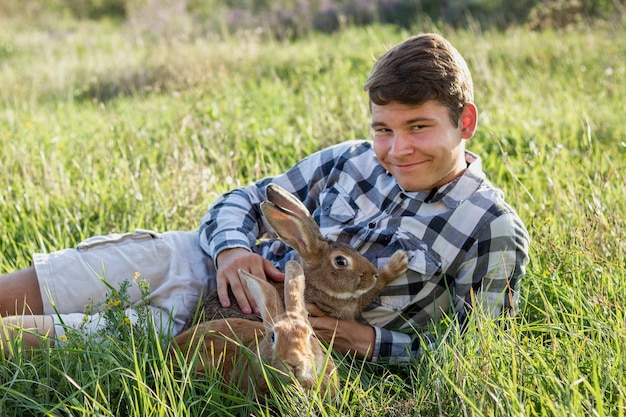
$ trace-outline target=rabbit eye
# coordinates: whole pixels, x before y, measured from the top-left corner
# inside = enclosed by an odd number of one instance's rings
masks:
[[[349,260],[344,256],[343,256],[339,255],[341,256],[336,256],[334,259],[334,265],[340,268],[344,268],[349,266]]]

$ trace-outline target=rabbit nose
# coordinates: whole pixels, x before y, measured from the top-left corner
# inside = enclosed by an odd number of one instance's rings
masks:
[[[298,361],[296,362],[288,362],[285,364],[290,372],[296,377],[300,376],[305,368],[305,363],[302,361]]]

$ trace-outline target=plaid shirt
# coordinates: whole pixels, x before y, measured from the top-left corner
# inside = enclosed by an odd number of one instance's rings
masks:
[[[403,362],[421,354],[424,340],[428,343],[434,340],[426,331],[430,323],[441,315],[453,310],[462,324],[476,299],[493,317],[517,308],[519,284],[528,261],[529,236],[522,222],[514,210],[504,202],[502,192],[486,180],[479,157],[466,151],[467,171],[450,183],[429,192],[405,192],[378,161],[370,141],[349,141],[320,151],[301,161],[282,175],[262,180],[246,188],[235,190],[218,198],[204,217],[200,229],[200,245],[213,260],[221,250],[234,247],[243,247],[257,252],[283,270],[287,260],[294,258],[295,251],[276,239],[258,240],[265,235],[276,236],[262,217],[259,204],[264,198],[266,185],[271,182],[278,184],[299,198],[311,212],[323,235],[333,240],[349,243],[380,269],[397,249],[404,249],[409,257],[409,271],[388,285],[374,302],[363,311],[359,321],[372,325],[377,333],[372,360]]]

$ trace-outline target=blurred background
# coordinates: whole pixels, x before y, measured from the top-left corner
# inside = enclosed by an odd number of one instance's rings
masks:
[[[45,24],[50,18],[57,24],[59,19],[69,18],[117,21],[137,30],[159,36],[180,36],[189,37],[213,35],[223,36],[252,31],[258,34],[280,39],[300,37],[315,32],[331,33],[347,25],[360,26],[374,23],[393,24],[407,28],[416,26],[416,22],[442,24],[458,28],[469,27],[503,30],[512,25],[523,25],[532,30],[569,28],[600,20],[614,23],[623,21],[626,11],[623,0],[370,0],[141,0],[0,0],[0,18],[23,18],[33,23]]]

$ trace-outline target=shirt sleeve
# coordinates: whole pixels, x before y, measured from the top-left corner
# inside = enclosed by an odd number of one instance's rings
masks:
[[[437,344],[437,340],[435,335],[427,332],[419,333],[412,332],[411,334],[390,330],[380,327],[374,327],[376,338],[372,358],[372,362],[383,361],[395,365],[407,364],[410,360],[421,357],[427,350],[434,348]]]
[[[302,160],[282,174],[274,177],[269,177],[243,188],[236,189],[217,198],[202,219],[199,229],[200,238],[199,243],[202,249],[214,260],[223,249],[239,247],[253,250],[257,240],[270,230],[269,226],[264,220],[260,208],[260,204],[265,198],[265,189],[269,183],[278,184],[301,200],[309,211],[313,211],[317,202],[317,196],[334,167],[335,162],[346,149],[345,144],[340,144],[317,152]]]
[[[514,315],[518,309],[520,284],[529,260],[528,254],[530,239],[528,233],[521,220],[513,211],[497,217],[481,230],[475,243],[466,256],[467,261],[463,264],[455,279],[456,299],[456,311],[459,317],[459,323],[463,324],[472,310],[477,307],[474,302],[477,302],[485,313],[492,318],[498,317],[503,313]]]
[[[251,250],[259,236],[263,234],[262,223],[262,218],[259,205],[261,200],[263,183],[257,183],[248,187],[235,190],[219,197],[202,219],[200,227],[200,246],[213,260],[223,250],[229,248],[243,248]]]

